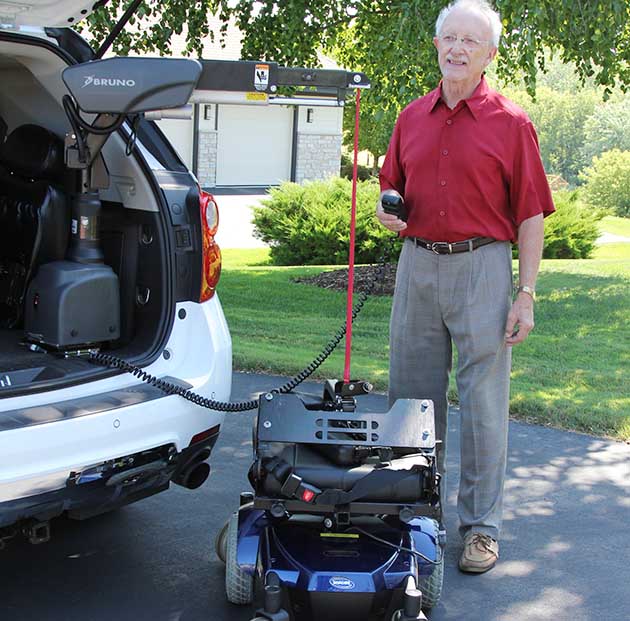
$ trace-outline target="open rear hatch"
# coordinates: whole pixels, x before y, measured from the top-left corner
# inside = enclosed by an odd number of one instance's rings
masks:
[[[80,356],[91,350],[108,347],[121,337],[121,308],[119,275],[105,262],[98,224],[104,216],[99,193],[99,155],[109,137],[123,127],[131,133],[136,119],[181,109],[191,103],[235,103],[255,105],[343,106],[349,89],[369,88],[369,82],[363,74],[344,70],[288,68],[266,61],[226,61],[131,57],[99,59],[140,4],[139,0],[134,0],[92,61],[68,66],[63,72],[63,80],[70,95],[63,96],[63,107],[72,131],[65,141],[65,165],[80,182],[72,198],[71,233],[67,255],[41,266],[30,282],[25,298],[24,327],[26,346],[10,334],[2,345],[7,357],[0,357],[0,387],[12,391],[19,386],[37,385],[39,390],[62,381],[69,375],[80,382],[95,371]],[[30,2],[0,1],[0,23],[18,29],[23,26],[67,26],[86,16],[103,2],[94,4],[78,0]],[[7,335],[0,332],[0,342]]]
[[[0,24],[9,25],[17,28],[22,26],[33,27],[67,27],[80,21],[95,9],[104,4],[104,2],[96,2],[88,0],[43,0],[39,1],[33,0],[29,1],[17,0],[0,0]]]
[[[30,193],[27,202],[32,215],[29,233],[31,242],[40,250],[44,214],[57,213],[54,224],[60,235],[46,234],[46,241],[54,239],[55,250],[43,249],[34,260],[26,257],[20,247],[3,257],[2,302],[4,311],[0,325],[0,386],[4,395],[17,394],[24,389],[44,390],[69,382],[81,382],[98,373],[98,367],[86,364],[85,355],[89,350],[125,344],[125,335],[121,333],[121,290],[118,274],[129,267],[126,255],[107,252],[113,235],[106,230],[115,210],[110,204],[103,211],[99,189],[103,189],[103,171],[107,176],[100,154],[109,137],[126,124],[127,140],[135,130],[135,124],[146,111],[179,108],[187,103],[200,74],[199,62],[187,59],[113,58],[66,67],[62,75],[70,95],[63,95],[63,107],[72,131],[67,134],[65,144],[45,128],[45,115],[39,121],[42,125],[16,128],[22,140],[10,135],[3,147],[8,154],[14,144],[29,144],[30,133],[35,135],[37,145],[45,145],[43,160],[57,162],[55,180],[51,171],[14,170],[15,158],[11,158],[11,167],[2,167],[3,181],[16,181],[3,195],[7,202],[24,201],[24,194]],[[80,20],[102,3],[74,1],[58,2],[9,2],[0,0],[0,30],[31,34],[33,28],[67,26]],[[138,217],[130,223],[124,209],[118,211],[130,238],[147,239],[149,228],[159,226],[161,208],[156,207],[154,212],[137,211]],[[138,359],[162,329],[153,328],[154,335],[130,346],[131,355]],[[135,0],[115,29],[119,32],[140,3]],[[25,228],[20,220],[12,234],[21,238]],[[161,260],[152,260],[158,274],[165,270]],[[118,238],[127,234],[119,228],[112,233]],[[155,282],[158,290],[168,290],[164,283]],[[22,39],[6,37],[21,46]],[[131,303],[137,302],[134,288]],[[118,263],[116,272],[110,266]]]

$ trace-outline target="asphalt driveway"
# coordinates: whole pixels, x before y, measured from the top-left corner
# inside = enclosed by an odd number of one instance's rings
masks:
[[[628,621],[630,614],[630,446],[583,435],[517,423],[511,424],[504,532],[501,544],[501,562],[490,572],[481,576],[464,576],[456,568],[460,545],[456,531],[455,505],[458,453],[458,417],[456,412],[450,418],[448,539],[443,599],[430,616],[432,621]],[[216,532],[237,505],[239,491],[248,489],[245,475],[251,459],[251,413],[228,415],[211,461],[213,470],[210,480],[197,492],[176,488],[111,514],[80,523],[62,520],[52,523],[53,539],[36,547],[14,539],[0,554],[0,620],[9,621],[248,621],[250,612],[226,603],[223,592],[223,567],[214,555],[213,542]],[[280,384],[284,378],[235,373],[233,399],[245,399]],[[385,397],[376,394],[365,398],[362,408],[384,409]],[[320,392],[320,384],[310,384],[310,390]]]

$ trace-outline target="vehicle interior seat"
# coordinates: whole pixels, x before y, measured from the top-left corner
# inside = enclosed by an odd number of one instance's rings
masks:
[[[0,328],[19,327],[23,316],[23,302],[28,284],[41,264],[64,259],[69,241],[70,217],[70,202],[63,190],[65,173],[63,140],[47,129],[33,124],[25,124],[14,129],[0,145]]]

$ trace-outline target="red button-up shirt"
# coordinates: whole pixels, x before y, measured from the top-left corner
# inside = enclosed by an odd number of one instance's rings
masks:
[[[545,216],[554,211],[551,194],[541,159],[535,129],[524,111],[488,86],[484,77],[471,97],[460,102],[451,111],[441,98],[441,86],[407,106],[398,118],[380,174],[381,189],[395,189],[402,195],[409,212],[408,227],[401,234],[436,241],[455,242],[479,236],[516,241],[518,227],[524,220],[541,213]]]

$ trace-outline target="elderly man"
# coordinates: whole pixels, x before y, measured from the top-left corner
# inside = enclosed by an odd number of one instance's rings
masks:
[[[457,506],[464,549],[458,565],[463,572],[483,573],[498,561],[503,489],[506,464],[511,347],[524,341],[534,325],[535,286],[543,244],[543,217],[555,211],[541,160],[535,131],[526,113],[489,87],[483,72],[496,55],[501,32],[500,16],[484,0],[456,0],[439,14],[434,41],[443,78],[438,88],[407,106],[399,115],[380,176],[381,190],[403,196],[408,212],[407,223],[383,211],[380,200],[376,212],[381,224],[405,238],[398,266],[390,329],[390,399],[430,397],[434,401],[438,437],[446,441],[447,391],[454,342],[458,352],[457,383],[460,401],[461,433],[461,473]],[[519,243],[519,286],[514,293],[511,262],[511,243]],[[440,466],[444,473],[445,443]]]

